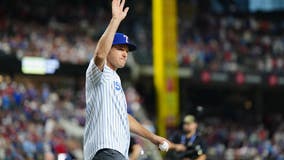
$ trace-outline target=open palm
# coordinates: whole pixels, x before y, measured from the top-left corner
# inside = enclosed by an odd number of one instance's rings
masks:
[[[123,20],[126,16],[129,9],[129,7],[126,7],[124,10],[125,0],[113,0],[112,3],[112,12],[113,18],[116,18],[120,20]]]

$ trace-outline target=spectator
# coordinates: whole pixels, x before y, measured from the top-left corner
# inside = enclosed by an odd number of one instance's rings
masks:
[[[183,130],[182,134],[180,134],[174,135],[172,139],[173,143],[175,143],[174,148],[175,152],[172,155],[171,159],[175,159],[186,160],[190,159],[201,160],[206,160],[207,156],[206,155],[206,147],[203,141],[200,136],[197,132],[197,122],[195,121],[195,117],[192,115],[186,115],[183,120]]]

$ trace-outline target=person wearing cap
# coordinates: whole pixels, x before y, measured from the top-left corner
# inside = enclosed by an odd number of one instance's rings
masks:
[[[169,153],[168,156],[170,159],[183,160],[206,160],[206,148],[203,141],[201,137],[197,132],[198,125],[193,115],[186,115],[183,120],[182,129],[183,127],[183,132],[181,133],[177,133],[170,139],[173,143],[173,152]]]
[[[130,131],[145,138],[157,145],[161,144],[165,141],[169,143],[169,149],[172,145],[168,140],[153,133],[147,130],[130,115],[127,112],[127,105],[125,95],[121,85],[121,81],[116,71],[116,70],[125,66],[128,54],[128,52],[136,50],[136,46],[130,42],[129,37],[122,33],[117,33],[118,28],[122,20],[126,17],[129,7],[124,8],[125,0],[112,0],[112,17],[105,31],[99,40],[95,49],[93,57],[90,62],[86,72],[86,80],[85,84],[86,90],[86,120],[84,134],[84,160],[126,160],[128,156],[128,152],[130,140]]]

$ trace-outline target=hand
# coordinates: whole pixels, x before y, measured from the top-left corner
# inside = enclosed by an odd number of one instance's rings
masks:
[[[138,144],[134,144],[132,147],[132,152],[129,157],[129,160],[137,160],[140,155],[141,155],[141,151],[143,150],[141,146]]]
[[[169,144],[169,150],[174,149],[174,144],[172,143],[168,140],[162,137],[155,135],[154,134],[154,138],[150,141],[153,141],[151,142],[158,146],[160,145],[158,144],[163,144],[164,140],[165,141]]]
[[[124,9],[125,0],[113,0],[112,3],[112,14],[113,18],[117,19],[121,21],[125,18],[129,9],[129,7],[127,7]]]
[[[182,144],[174,144],[174,147],[175,151],[180,152],[185,151],[186,150],[186,146]]]

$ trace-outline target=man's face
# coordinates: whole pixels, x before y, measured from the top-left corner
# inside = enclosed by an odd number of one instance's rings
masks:
[[[190,123],[184,123],[183,125],[183,129],[185,133],[195,133],[197,128],[197,123],[196,122],[192,122]]]
[[[115,45],[111,48],[110,52],[107,57],[108,64],[111,68],[115,70],[119,68],[123,68],[124,67],[126,63],[129,50],[128,51],[128,46],[126,45]]]

